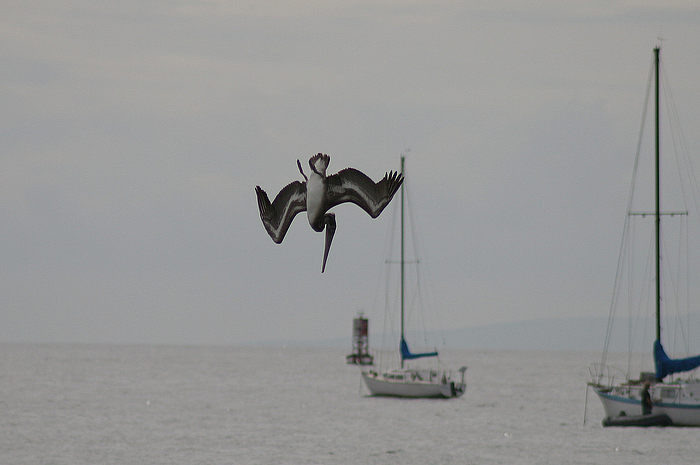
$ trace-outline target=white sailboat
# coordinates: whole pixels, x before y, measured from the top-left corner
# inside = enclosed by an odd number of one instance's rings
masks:
[[[417,398],[454,398],[462,396],[466,389],[465,375],[466,367],[461,367],[458,371],[460,378],[456,379],[450,370],[437,368],[420,368],[409,366],[414,360],[430,358],[437,358],[439,355],[437,351],[418,353],[411,352],[406,341],[405,322],[405,291],[404,224],[404,182],[401,186],[401,257],[400,261],[401,271],[401,329],[399,345],[400,368],[383,371],[378,371],[372,368],[362,370],[362,378],[370,393],[376,396],[387,396]],[[401,159],[401,174],[404,174],[405,158],[402,154]]]
[[[589,384],[601,400],[606,417],[602,423],[606,426],[700,426],[700,380],[686,377],[681,378],[674,374],[689,373],[700,365],[700,356],[695,356],[673,359],[668,356],[662,344],[661,319],[662,303],[661,270],[661,221],[662,217],[687,216],[687,211],[665,212],[661,210],[660,194],[659,119],[659,60],[660,50],[657,46],[654,50],[655,96],[655,207],[654,212],[632,212],[631,207],[633,192],[630,198],[630,208],[625,226],[625,235],[628,231],[629,217],[646,215],[655,219],[654,239],[655,269],[655,325],[656,337],[653,343],[654,372],[642,372],[638,379],[630,379],[629,368],[624,380],[616,382],[613,376],[614,372],[607,365],[607,355],[615,305],[613,300],[603,355],[600,363],[593,366],[591,370],[592,380]],[[642,398],[646,395],[645,390],[651,399],[651,411],[644,412],[642,406]],[[618,262],[618,276],[623,261]],[[618,291],[618,279],[616,278],[616,295]]]

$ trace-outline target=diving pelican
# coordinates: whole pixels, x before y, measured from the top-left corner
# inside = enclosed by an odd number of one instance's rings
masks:
[[[264,227],[275,243],[281,243],[294,218],[298,213],[306,211],[309,223],[312,229],[317,232],[325,231],[325,246],[321,273],[325,271],[326,262],[336,227],[335,215],[327,211],[340,203],[350,202],[359,206],[373,218],[377,218],[403,183],[403,175],[397,172],[388,172],[381,181],[375,183],[367,176],[358,170],[351,168],[347,168],[327,177],[326,170],[330,161],[330,156],[319,153],[308,159],[311,172],[308,178],[304,173],[300,161],[296,161],[304,181],[294,181],[282,189],[271,204],[265,191],[259,186],[255,187],[260,214]]]

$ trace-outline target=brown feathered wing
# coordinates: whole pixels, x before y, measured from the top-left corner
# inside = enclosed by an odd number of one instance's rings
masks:
[[[277,195],[271,204],[265,191],[258,186],[255,189],[261,218],[266,230],[275,243],[281,243],[294,218],[297,214],[306,210],[306,182],[294,181],[283,188]]]
[[[333,175],[327,177],[328,209],[341,203],[350,202],[356,204],[368,213],[372,218],[376,218],[388,204],[403,182],[403,176],[396,172],[387,172],[382,180],[376,183],[360,171],[352,168],[347,168]]]

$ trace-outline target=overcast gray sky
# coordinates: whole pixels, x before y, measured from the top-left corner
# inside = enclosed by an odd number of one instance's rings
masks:
[[[304,215],[296,218],[282,245],[273,244],[260,222],[253,188],[258,183],[273,197],[282,186],[300,177],[295,162],[320,151],[331,155],[330,173],[352,165],[377,180],[388,170],[398,169],[400,153],[409,148],[407,178],[425,263],[445,327],[454,328],[540,318],[606,316],[652,51],[659,36],[664,38],[662,55],[692,155],[700,152],[700,6],[690,1],[397,1],[107,1],[4,1],[0,21],[0,144],[0,341],[191,343],[235,344],[265,340],[349,336],[351,319],[359,309],[370,313],[383,265],[390,208],[376,221],[351,204],[336,208],[338,227],[325,274],[320,273],[324,235],[312,232]]]

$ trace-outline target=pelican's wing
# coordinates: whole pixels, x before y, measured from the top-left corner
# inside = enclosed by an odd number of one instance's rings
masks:
[[[281,243],[293,219],[298,213],[306,210],[306,182],[294,181],[282,189],[277,195],[272,203],[270,203],[268,196],[258,185],[255,189],[261,218],[265,228],[275,243]]]
[[[386,173],[383,179],[375,184],[370,178],[358,170],[351,168],[347,168],[333,175],[327,177],[327,185],[328,209],[343,202],[350,202],[359,206],[368,213],[371,217],[376,218],[388,204],[403,182],[403,175],[396,172]]]

